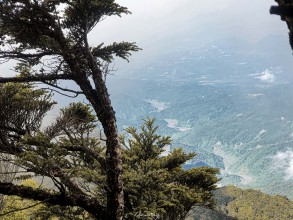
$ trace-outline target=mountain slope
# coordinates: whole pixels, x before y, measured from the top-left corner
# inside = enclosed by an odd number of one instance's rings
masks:
[[[191,168],[202,164],[213,167],[218,167],[221,171],[222,185],[235,185],[244,188],[255,188],[267,193],[284,195],[293,200],[293,138],[293,76],[292,72],[293,63],[283,59],[280,50],[271,51],[271,45],[275,45],[278,40],[278,36],[270,36],[253,45],[236,39],[220,40],[197,47],[190,47],[190,50],[183,50],[161,57],[149,65],[136,68],[129,72],[123,72],[108,81],[120,131],[126,126],[138,126],[147,116],[156,118],[160,134],[172,136],[173,142],[173,147],[183,147],[185,151],[198,153],[196,157],[187,164],[185,168]]]
[[[293,202],[285,197],[277,195],[273,196],[263,193],[259,191],[250,189],[246,190],[239,189],[234,186],[228,186],[217,189],[215,193],[215,197],[217,201],[217,205],[216,210],[220,211],[230,216],[235,217],[241,220],[243,219],[260,220],[267,219],[282,220],[293,219]]]

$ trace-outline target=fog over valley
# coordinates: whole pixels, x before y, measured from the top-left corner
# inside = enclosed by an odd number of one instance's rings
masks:
[[[278,193],[293,198],[292,164],[293,118],[292,53],[288,42],[287,27],[278,17],[269,14],[270,1],[247,1],[243,2],[227,1],[212,2],[207,1],[196,4],[194,1],[174,2],[170,4],[166,2],[154,3],[150,10],[137,9],[138,3],[131,1],[127,2],[134,13],[125,23],[132,23],[131,28],[135,30],[136,24],[140,31],[134,32],[123,26],[119,20],[114,19],[111,24],[115,26],[117,21],[121,25],[117,30],[101,29],[113,33],[111,40],[129,38],[135,41],[144,49],[132,57],[129,64],[121,64],[117,61],[117,71],[107,78],[120,129],[130,125],[140,125],[140,120],[148,117],[155,117],[162,133],[170,135],[174,141],[173,147],[182,147],[189,152],[195,152],[199,155],[185,166],[194,167],[203,164],[221,169],[222,185],[232,184],[247,188],[253,187],[272,194]]]

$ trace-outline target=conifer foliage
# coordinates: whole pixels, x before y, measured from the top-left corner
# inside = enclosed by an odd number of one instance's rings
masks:
[[[124,209],[121,150],[119,142],[115,116],[104,79],[107,74],[109,64],[115,56],[128,59],[130,52],[140,50],[134,43],[122,42],[105,46],[101,43],[97,46],[91,46],[88,42],[88,35],[98,22],[109,16],[119,16],[130,13],[126,8],[119,5],[113,0],[68,0],[64,1],[48,0],[1,0],[0,5],[0,56],[1,62],[13,61],[27,67],[28,71],[16,68],[16,72],[21,72],[22,77],[2,77],[8,73],[1,73],[0,83],[11,82],[41,82],[60,92],[76,95],[82,94],[86,97],[93,108],[98,119],[102,124],[106,138],[106,152],[105,167],[107,175],[107,207],[108,219],[122,219]],[[73,80],[80,89],[76,90],[60,87],[60,80]],[[13,191],[14,185],[1,185],[0,192]],[[89,155],[88,148],[79,148],[79,151]],[[75,203],[68,198],[63,200],[64,204]],[[42,199],[40,195],[34,198]]]
[[[125,205],[126,217],[129,219],[164,219],[183,219],[193,205],[198,204],[213,208],[214,202],[212,192],[216,187],[218,169],[206,167],[195,168],[188,170],[183,170],[182,165],[187,161],[196,155],[193,153],[184,153],[181,148],[175,149],[166,156],[163,153],[171,143],[170,137],[161,136],[157,134],[158,127],[154,124],[156,120],[148,118],[144,123],[139,130],[133,127],[126,128],[126,135],[122,137],[122,143],[127,147],[123,152],[123,158],[125,189]],[[124,137],[128,137],[126,142]]]

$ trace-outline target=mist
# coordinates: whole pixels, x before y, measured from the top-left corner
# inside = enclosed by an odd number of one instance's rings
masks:
[[[268,36],[273,35],[282,35],[284,41],[288,41],[287,36],[288,31],[285,23],[280,20],[279,16],[270,15],[269,10],[270,6],[274,4],[274,1],[260,0],[237,1],[229,0],[215,0],[200,1],[188,0],[178,1],[162,0],[158,1],[152,0],[119,0],[118,3],[128,8],[132,13],[131,15],[125,15],[121,17],[115,17],[107,18],[99,24],[97,26],[90,35],[90,41],[93,46],[102,42],[107,43],[123,41],[136,42],[143,50],[137,53],[132,57],[130,66],[146,64],[165,54],[198,46],[199,45],[212,42],[216,40],[234,38],[239,38],[251,43],[256,43]]]

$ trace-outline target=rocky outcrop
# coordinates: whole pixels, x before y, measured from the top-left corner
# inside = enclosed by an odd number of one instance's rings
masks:
[[[271,14],[275,14],[280,15],[282,20],[286,22],[289,30],[289,40],[292,50],[293,48],[293,0],[275,0],[278,4],[278,6],[272,6],[271,10],[270,11]]]
[[[200,206],[194,206],[188,213],[186,216],[185,220],[234,220],[237,218],[230,217],[219,211],[213,210]]]

